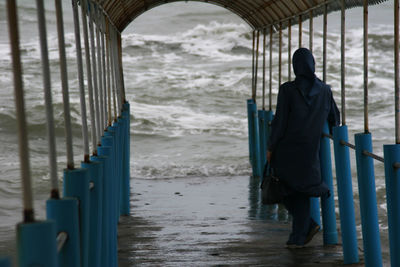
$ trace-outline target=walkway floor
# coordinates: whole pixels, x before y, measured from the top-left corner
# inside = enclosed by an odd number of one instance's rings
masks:
[[[267,207],[260,207],[258,203],[258,184],[249,177],[222,177],[159,179],[137,179],[132,183],[131,216],[122,217],[119,226],[119,266],[280,266],[341,266],[343,262],[342,250],[341,246],[322,246],[322,232],[318,234],[306,248],[293,250],[288,249],[284,246],[288,236],[290,225],[287,220],[287,213],[283,210],[267,210]],[[346,266],[364,266],[360,263]]]

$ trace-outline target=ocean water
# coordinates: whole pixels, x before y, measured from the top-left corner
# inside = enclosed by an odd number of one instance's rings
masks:
[[[239,17],[221,8],[209,4],[188,2],[168,4],[151,10],[140,16],[123,32],[123,65],[127,98],[131,105],[131,179],[160,179],[164,178],[246,176],[251,174],[248,156],[246,99],[251,98],[251,51],[252,41],[251,28]],[[18,1],[19,11],[26,105],[29,127],[29,147],[31,159],[35,210],[38,218],[44,218],[44,206],[50,190],[40,52],[38,39],[35,1]],[[0,2],[0,247],[6,246],[6,240],[13,238],[15,225],[22,217],[21,184],[20,178],[10,53],[5,1]],[[382,156],[382,144],[394,143],[394,113],[393,0],[370,8],[369,48],[369,111],[370,129],[374,142],[374,152]],[[362,57],[363,49],[362,8],[348,10],[346,37],[346,109],[350,140],[353,144],[353,133],[363,132],[363,72]],[[46,13],[57,140],[59,177],[61,183],[62,169],[66,166],[62,100],[54,6],[53,1],[45,1]],[[69,83],[71,96],[75,159],[76,163],[83,159],[75,45],[71,7],[69,1],[63,1],[65,25]],[[327,83],[331,84],[337,104],[340,108],[340,13],[329,14]],[[387,229],[383,163],[377,162],[375,166],[377,190],[381,229]],[[322,40],[321,17],[315,19],[314,48],[318,76],[322,78]],[[278,38],[274,35],[273,58],[273,108],[275,107],[278,84]],[[283,31],[283,81],[287,80],[287,31]],[[257,96],[257,102],[261,104],[262,63],[260,63]],[[292,29],[292,52],[297,48],[298,29],[296,25]],[[303,46],[308,47],[308,21],[303,24]],[[356,202],[358,198],[357,180],[353,155],[353,184]]]

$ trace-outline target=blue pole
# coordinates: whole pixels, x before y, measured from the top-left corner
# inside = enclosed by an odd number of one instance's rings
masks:
[[[123,117],[125,120],[125,135],[123,165],[123,171],[121,191],[121,200],[120,211],[121,215],[129,215],[130,211],[130,119],[129,104],[127,101],[124,105]]]
[[[322,137],[320,143],[320,158],[321,174],[323,182],[327,185],[330,191],[330,196],[328,197],[325,196],[321,197],[322,212],[323,228],[323,234],[324,244],[338,244],[338,235],[336,227],[336,221],[335,206],[334,193],[332,172],[331,159],[330,139],[327,137]],[[323,130],[324,133],[329,134],[328,123],[325,123]]]
[[[89,225],[89,210],[90,206],[89,191],[89,174],[87,169],[77,168],[79,169],[67,170],[64,173],[64,196],[77,198],[79,202],[79,214],[80,234],[81,262],[81,266],[85,267],[88,266]]]
[[[252,112],[251,105],[254,104],[254,100],[252,99],[248,99],[247,102],[247,106],[248,124],[248,132],[249,150],[249,159],[252,166],[253,168],[254,162],[254,144],[253,146],[254,141],[254,137],[253,130],[254,132],[253,123],[253,117]],[[253,175],[254,173],[254,168],[253,170]]]
[[[394,167],[394,163],[400,163],[400,144],[394,144],[392,145],[384,145],[385,174],[386,180],[387,207],[388,219],[389,232],[390,250],[391,267],[400,266],[400,198],[400,169]]]
[[[89,219],[89,263],[88,263],[90,267],[100,266],[102,237],[102,205],[103,183],[103,163],[100,161],[90,161],[88,162],[81,162],[81,167],[87,169],[89,174],[89,182],[93,183],[94,187],[89,191],[89,199],[90,204]]]
[[[4,257],[6,258],[1,257],[3,258],[0,258],[0,267],[11,267],[11,263],[9,259],[10,258]]]
[[[346,146],[341,144],[340,141],[348,142],[348,130],[346,125],[338,127],[334,127],[333,130],[334,150],[337,182],[337,186],[341,228],[342,246],[343,250],[344,264],[350,264],[359,262],[357,238],[355,219],[354,204],[352,182],[350,159],[349,148]]]
[[[109,196],[109,180],[112,176],[109,161],[109,157],[97,155],[98,156],[91,156],[90,160],[94,162],[100,162],[102,165],[102,189],[103,189],[101,197],[101,208],[102,212],[101,221],[100,225],[101,225],[101,234],[100,255],[100,261],[103,265],[107,265],[109,256],[109,247],[110,243],[109,226],[109,207],[110,203]],[[99,147],[102,151],[105,148]]]
[[[355,135],[356,154],[358,185],[359,192],[362,229],[365,264],[368,267],[377,267],[382,266],[381,246],[380,242],[377,207],[374,170],[373,159],[363,154],[364,149],[365,150],[372,153],[372,141],[370,133],[360,133]]]
[[[251,150],[253,153],[252,160],[253,176],[256,177],[261,177],[262,173],[260,154],[260,139],[259,134],[258,115],[256,103],[255,104],[253,100],[253,103],[248,104],[250,114],[248,114],[252,117],[250,121],[251,123],[250,127],[251,131],[250,133],[249,131],[249,138],[251,135],[251,142],[252,146],[253,146]]]
[[[56,233],[66,232],[68,236],[68,242],[65,243],[63,248],[58,254],[59,267],[79,266],[81,258],[80,249],[80,239],[79,235],[80,231],[79,224],[79,206],[77,198],[65,198],[63,199],[51,199],[47,200],[46,205],[46,214],[48,220],[52,220],[56,222]]]
[[[53,221],[39,221],[41,222],[23,223],[17,224],[17,244],[18,262],[18,266],[23,267],[37,266],[50,267],[58,266],[56,235],[56,223]]]
[[[103,212],[106,212],[103,216],[104,219],[103,224],[105,226],[103,232],[106,236],[103,243],[105,246],[105,255],[102,259],[103,265],[111,267],[116,266],[117,256],[117,246],[116,242],[117,238],[116,233],[116,229],[113,228],[116,227],[114,214],[113,189],[115,185],[115,182],[113,178],[115,173],[112,155],[112,147],[103,145],[98,148],[98,155],[107,157],[105,165],[104,178],[105,176],[103,187],[103,202],[105,205]],[[101,142],[105,142],[102,140],[112,140],[112,137],[103,137]]]
[[[267,132],[267,127],[268,127],[266,119],[266,113],[268,113],[264,110],[258,110],[258,118],[259,128],[260,156],[261,170],[263,173],[263,171],[266,161],[267,141],[266,139],[268,137],[266,136]]]
[[[118,214],[117,212],[118,217],[117,220],[119,220],[120,210],[121,191],[123,178],[123,160],[124,156],[125,138],[126,137],[125,130],[126,125],[125,120],[123,117],[123,113],[121,113],[121,117],[118,118],[118,133],[117,131],[118,137],[118,153],[117,157],[118,161],[117,160],[118,172],[118,176],[117,199],[117,208]]]

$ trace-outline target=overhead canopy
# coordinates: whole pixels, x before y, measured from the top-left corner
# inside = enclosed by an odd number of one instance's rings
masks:
[[[311,16],[310,11],[312,11],[312,17],[323,14],[326,3],[328,12],[339,10],[341,9],[341,0],[196,0],[194,1],[208,3],[220,6],[238,15],[250,25],[254,29],[269,28],[270,25],[278,26],[281,22],[284,29],[290,20],[292,25],[298,23],[300,15],[302,20],[306,20]],[[120,33],[128,26],[130,22],[148,10],[161,5],[172,2],[186,1],[188,0],[97,0],[96,2],[100,4]],[[345,0],[345,7],[350,8],[363,5],[363,0]],[[387,0],[368,0],[369,5],[380,3]]]

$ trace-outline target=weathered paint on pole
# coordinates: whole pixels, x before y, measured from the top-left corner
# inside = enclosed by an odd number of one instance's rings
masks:
[[[252,36],[252,41],[253,39],[252,46],[252,99],[255,101],[256,96],[255,95],[255,62],[255,31],[253,31]]]
[[[346,121],[345,94],[345,0],[341,0],[341,109],[342,125],[346,125]]]
[[[23,221],[27,223],[34,221],[34,214],[33,203],[32,188],[30,168],[30,163],[27,126],[26,119],[24,95],[22,76],[22,69],[19,44],[19,34],[17,10],[15,0],[7,0],[7,10],[9,31],[9,35],[11,50],[13,72],[14,88],[14,96],[16,112],[17,129],[19,148],[20,169],[23,194]]]
[[[254,83],[254,99],[256,103],[257,89],[258,71],[258,66],[259,48],[259,39],[260,31],[257,31],[256,44],[256,54],[255,65],[255,69],[254,76],[255,74]]]

